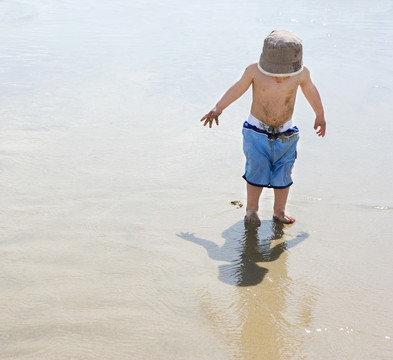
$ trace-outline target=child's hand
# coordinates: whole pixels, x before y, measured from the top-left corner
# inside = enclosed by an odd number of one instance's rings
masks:
[[[316,117],[314,125],[314,129],[315,129],[318,136],[320,136],[324,137],[326,132],[326,122],[324,118],[325,117]]]
[[[209,124],[209,128],[211,128],[213,123],[213,120],[215,120],[217,127],[219,124],[219,122],[218,117],[221,115],[222,111],[216,107],[214,108],[199,121],[205,121],[204,124],[205,127],[208,123]]]

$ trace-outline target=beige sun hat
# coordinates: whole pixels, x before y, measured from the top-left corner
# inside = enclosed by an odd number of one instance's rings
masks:
[[[297,75],[303,70],[302,49],[302,40],[297,35],[290,31],[286,30],[274,30],[265,38],[262,53],[259,60],[258,67],[261,72],[269,76],[282,77]]]

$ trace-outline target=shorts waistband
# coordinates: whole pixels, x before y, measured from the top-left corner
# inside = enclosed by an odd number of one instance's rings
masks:
[[[251,114],[250,114],[247,120],[248,124],[249,124],[261,130],[265,131],[269,133],[282,133],[294,127],[294,125],[292,119],[288,121],[284,124],[278,127],[273,127],[264,123],[256,118]]]
[[[274,140],[285,137],[290,137],[294,135],[299,133],[299,130],[296,125],[283,132],[268,132],[248,123],[248,121],[245,121],[243,125],[243,129],[246,129],[251,130],[258,133],[266,135],[268,139],[273,140]]]

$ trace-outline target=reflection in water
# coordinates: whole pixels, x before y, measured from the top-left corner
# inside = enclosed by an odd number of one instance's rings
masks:
[[[241,221],[224,231],[222,235],[226,242],[221,247],[209,240],[196,237],[193,233],[182,233],[177,236],[201,246],[205,248],[212,259],[230,263],[219,266],[219,280],[227,284],[236,286],[236,290],[232,299],[233,303],[225,310],[225,299],[218,299],[210,298],[206,295],[206,307],[212,307],[212,313],[218,314],[217,308],[222,307],[222,316],[212,318],[213,328],[223,335],[225,341],[231,349],[233,354],[238,353],[241,359],[254,359],[274,360],[291,359],[301,352],[304,339],[304,329],[312,322],[312,310],[315,300],[312,289],[307,286],[301,286],[300,294],[292,294],[293,281],[288,277],[286,261],[288,249],[295,246],[307,238],[310,234],[302,232],[296,236],[287,240],[283,223],[273,221],[263,221],[261,227],[247,226]],[[231,329],[224,334],[222,329]]]
[[[268,270],[264,267],[257,265],[258,262],[271,262],[277,260],[284,251],[306,239],[309,235],[303,232],[298,234],[295,238],[280,243],[271,247],[271,240],[281,240],[284,237],[283,224],[273,219],[272,221],[263,221],[261,227],[256,227],[252,225],[245,225],[242,220],[228,229],[222,234],[226,241],[221,248],[212,241],[196,237],[194,234],[186,233],[182,233],[177,236],[204,247],[207,251],[209,256],[214,260],[231,262],[229,264],[219,266],[219,279],[225,283],[237,286],[252,286],[261,283]]]

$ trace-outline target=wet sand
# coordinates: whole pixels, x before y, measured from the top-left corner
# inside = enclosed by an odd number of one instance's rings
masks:
[[[55,5],[46,1],[22,2],[3,0],[0,21],[1,67],[0,132],[0,345],[1,359],[304,359],[389,359],[393,357],[393,319],[392,220],[393,212],[390,121],[393,71],[390,57],[393,31],[391,2],[344,4],[307,2],[266,9],[256,1],[184,5],[177,2],[67,1]],[[304,39],[305,59],[324,101],[328,123],[326,139],[316,137],[312,128],[313,114],[299,91],[295,117],[301,136],[288,209],[298,220],[292,226],[282,226],[272,219],[272,191],[264,189],[261,201],[261,226],[257,229],[243,226],[244,209],[231,205],[231,200],[245,203],[244,162],[241,146],[241,127],[249,112],[250,93],[226,110],[218,128],[207,130],[198,121],[259,53],[263,37],[273,28],[291,28]]]

